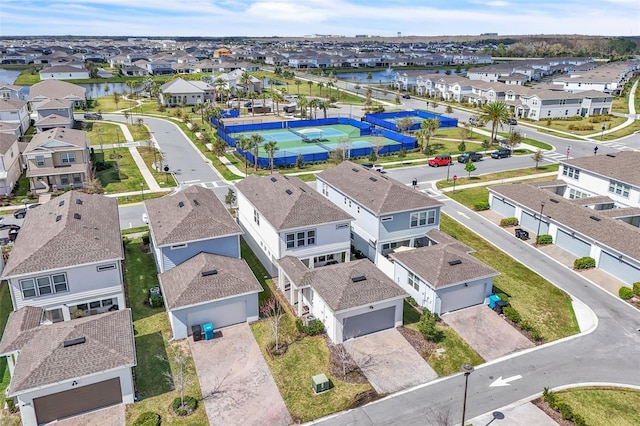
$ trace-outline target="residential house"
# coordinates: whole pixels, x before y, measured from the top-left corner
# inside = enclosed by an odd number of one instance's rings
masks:
[[[607,114],[611,111],[613,99],[613,96],[601,92],[593,91],[589,91],[577,93],[569,93],[560,91],[544,90],[535,90],[526,95],[522,94],[519,98],[520,104],[515,106],[515,112],[517,116],[527,118],[538,121],[550,118],[565,118],[578,116],[587,117],[592,115]]]
[[[74,191],[70,191],[36,208],[29,209],[3,271],[2,278],[8,281],[14,310],[27,306],[44,308],[43,322],[53,323],[125,308],[122,270],[123,250],[116,199]]]
[[[408,294],[397,285],[371,262],[365,259],[331,265],[311,270],[299,259],[292,256],[286,256],[278,261],[278,287],[285,295],[299,317],[305,316],[307,322],[313,319],[319,319],[324,325],[328,336],[335,345],[343,341],[390,328],[401,326],[403,322],[403,300]]]
[[[394,80],[392,84],[395,88],[406,91],[413,91],[416,87],[417,81],[420,77],[424,78],[425,72],[424,70],[410,70],[406,71],[399,71],[394,74]]]
[[[213,101],[215,94],[215,87],[207,83],[200,81],[188,81],[181,78],[176,78],[162,85],[159,94],[161,103],[166,106],[174,106],[178,105],[185,106],[192,106],[200,103]]]
[[[0,133],[0,196],[6,196],[10,194],[21,176],[22,171],[19,148],[18,138],[15,134],[7,133]]]
[[[238,208],[237,213],[238,221],[245,233],[245,239],[270,275],[275,276],[277,272],[277,260],[287,256],[297,257],[308,267],[313,268],[336,262],[341,263],[350,261],[350,242],[349,233],[353,217],[334,205],[301,180],[295,177],[281,175],[261,176],[251,175],[236,184]]]
[[[146,68],[139,67],[136,65],[131,65],[129,66],[123,66],[122,69],[123,74],[127,76],[145,76],[149,75],[149,73]]]
[[[22,93],[22,87],[10,84],[0,83],[0,98],[5,98],[22,99],[21,91]]]
[[[31,191],[48,191],[70,187],[79,188],[83,187],[88,180],[91,168],[89,141],[87,132],[79,130],[62,128],[56,128],[35,134],[23,152],[23,157],[26,168],[26,175],[29,179]]]
[[[20,99],[12,98],[0,98],[0,122],[9,123],[15,123],[19,125],[20,132],[20,136],[24,135],[30,127],[30,116],[27,102]]]
[[[34,109],[37,118],[34,124],[38,132],[42,132],[48,130],[56,128],[63,128],[72,129],[75,122],[73,111],[74,101],[69,99],[54,99],[37,103]]]
[[[492,292],[493,284],[493,277],[499,273],[470,255],[472,249],[448,235],[438,230],[431,230],[426,234],[430,245],[412,249],[403,247],[389,255],[394,264],[394,279],[420,306],[438,315],[484,303]]]
[[[425,235],[428,231],[439,227],[441,203],[423,193],[410,188],[378,172],[370,170],[349,161],[345,161],[338,166],[326,169],[317,175],[317,187],[324,197],[355,218],[351,231],[351,245],[377,264],[380,257],[386,255],[399,246],[420,247],[427,244]]]
[[[216,330],[226,326],[259,320],[258,295],[263,289],[244,259],[234,258],[201,252],[171,269],[158,275],[159,280],[173,334],[173,339],[181,339],[193,334],[193,328],[211,322]]]
[[[80,67],[73,66],[67,65],[59,65],[55,66],[49,67],[39,71],[40,80],[42,81],[51,79],[58,80],[87,79],[90,78],[88,70],[84,66]]]
[[[0,344],[0,355],[6,357],[11,379],[5,395],[13,399],[20,411],[23,426],[34,426],[45,424],[117,404],[130,404],[134,402],[135,394],[132,371],[137,362],[135,352],[131,311],[127,309],[49,325],[40,324],[44,311],[41,307],[25,306],[10,314]]]
[[[151,246],[159,273],[165,272],[202,252],[236,258],[240,258],[240,237],[242,230],[232,217],[229,212],[212,191],[200,186],[195,185],[186,188],[172,195],[144,201],[149,223],[149,229]]]
[[[19,123],[12,123],[0,122],[0,133],[10,134],[16,136],[16,138],[20,138],[22,136],[21,133],[21,127]]]
[[[40,103],[47,102],[54,99],[63,100],[72,100],[75,108],[83,108],[86,104],[86,89],[81,86],[66,82],[57,80],[45,80],[31,86],[29,90],[29,99],[33,111],[37,110]]]

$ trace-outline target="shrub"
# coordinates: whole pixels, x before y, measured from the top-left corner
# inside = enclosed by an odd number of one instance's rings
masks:
[[[158,295],[155,295],[150,297],[150,304],[152,308],[161,307],[164,305],[162,296]]]
[[[563,420],[571,420],[573,417],[573,413],[571,407],[567,404],[563,402],[560,402],[557,406],[557,411],[559,411],[561,415]]]
[[[635,282],[633,285],[633,292],[635,295],[640,297],[640,282]]]
[[[537,243],[540,244],[552,244],[553,240],[551,235],[547,234],[542,234],[537,237]]]
[[[517,324],[521,321],[521,317],[520,314],[512,307],[508,306],[503,308],[503,313],[505,317],[514,323]]]
[[[312,336],[322,334],[324,331],[324,324],[319,320],[314,320],[309,323],[309,325],[305,325],[301,319],[296,319],[295,323],[297,331],[305,335]]]
[[[18,410],[14,398],[6,398],[5,400],[7,408],[10,413],[16,413]]]
[[[522,320],[519,325],[520,329],[524,330],[525,331],[532,331],[534,328],[533,324],[531,324],[528,320],[524,319],[526,320]]]
[[[506,293],[500,292],[499,292],[495,294],[499,297],[500,297],[501,300],[508,301],[510,296],[509,297]]]
[[[155,412],[147,411],[140,414],[133,423],[133,426],[160,426],[161,422],[161,416]]]
[[[592,258],[587,256],[588,257],[585,257],[579,258],[574,261],[574,269],[587,269],[592,268],[596,266],[595,259]]]
[[[591,124],[571,124],[567,126],[568,130],[583,131],[593,131],[595,127]]]
[[[438,329],[436,325],[438,320],[438,316],[432,313],[425,309],[423,315],[421,316],[417,326],[418,330],[426,340],[434,342],[440,342],[444,337],[444,333],[442,330]]]
[[[416,300],[412,297],[411,296],[406,299],[408,303],[412,306],[417,306],[417,304]]]
[[[515,217],[509,217],[501,219],[500,224],[500,226],[505,227],[510,226],[514,226],[518,225],[518,219]]]
[[[143,244],[148,245],[150,242],[150,238],[148,233],[142,236],[142,240]]]
[[[182,402],[180,397],[176,397],[172,402],[172,406],[173,410],[177,415],[182,416],[189,414],[185,408],[181,406],[181,402]],[[187,408],[194,412],[198,405],[198,401],[194,398],[190,396],[184,396],[184,403]]]
[[[631,288],[624,286],[619,289],[619,297],[624,300],[628,300],[632,298],[633,296],[633,291]]]
[[[475,203],[473,207],[475,211],[483,211],[488,210],[490,209],[490,205],[488,201],[484,201],[484,202]]]

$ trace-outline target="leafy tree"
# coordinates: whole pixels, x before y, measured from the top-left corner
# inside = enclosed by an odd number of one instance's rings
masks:
[[[437,328],[438,316],[425,309],[423,315],[421,315],[420,319],[417,325],[418,330],[426,340],[434,342],[439,342],[443,340],[444,336],[444,332]]]
[[[378,157],[378,156],[375,150],[372,150],[369,155],[368,158],[368,159],[370,162],[374,162],[377,161]]]
[[[539,150],[535,151],[532,157],[532,158],[535,163],[535,168],[538,169],[539,167],[539,162],[542,161],[543,157],[543,153],[541,149],[537,149]]]
[[[396,122],[396,126],[401,133],[403,133],[409,130],[413,124],[413,120],[409,117],[404,117],[402,118]]]
[[[461,140],[464,142],[465,139],[468,139],[470,132],[470,130],[468,126],[468,123],[464,123],[463,126],[458,129]]]
[[[226,148],[226,142],[219,137],[215,136],[214,139],[212,146],[212,153],[218,157],[219,157],[223,156]]]
[[[275,296],[271,296],[263,305],[261,309],[261,313],[266,317],[271,327],[272,332],[275,340],[274,350],[277,351],[279,350],[279,341],[281,325],[281,321],[285,314],[285,312]]]
[[[337,165],[344,161],[344,151],[340,148],[338,148],[334,150],[329,154],[329,161]]]
[[[304,161],[304,157],[302,153],[299,153],[297,157],[296,158],[295,167],[299,169],[303,169],[305,165]]]
[[[469,175],[469,179],[471,174],[471,173],[477,169],[475,165],[471,159],[469,159],[465,165],[465,171],[467,171]]]
[[[486,139],[484,140],[483,140],[481,145],[484,151],[486,151],[488,150],[490,146],[490,142]]]
[[[277,142],[273,141],[268,141],[270,142],[265,143],[264,148],[267,153],[269,157],[270,173],[273,173],[274,159],[275,154],[279,149],[277,146]]]
[[[492,102],[484,105],[479,119],[484,122],[492,122],[492,127],[491,142],[495,144],[498,127],[502,128],[503,124],[507,123],[511,115],[509,108],[504,102]]]
[[[450,114],[453,113],[453,109],[451,105],[447,105],[445,111],[446,114]]]
[[[225,202],[229,207],[229,209],[232,209],[232,206],[236,203],[237,199],[237,197],[233,189],[229,188],[227,193],[225,196]]]
[[[119,92],[115,91],[113,93],[113,99],[116,106],[117,109],[120,99],[121,99],[120,94]]]
[[[508,138],[506,144],[508,148],[512,149],[516,146],[521,143],[523,139],[522,135],[519,131],[515,131],[510,133]]]
[[[466,145],[464,141],[462,141],[458,146],[458,151],[463,152],[467,151],[466,150]]]

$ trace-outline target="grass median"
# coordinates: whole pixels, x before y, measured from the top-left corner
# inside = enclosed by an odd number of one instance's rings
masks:
[[[640,424],[640,410],[636,407],[640,407],[640,391],[628,389],[610,388],[578,388],[556,393],[558,397],[572,408],[573,413],[581,415],[589,426],[607,426],[611,425],[622,426],[632,426]]]

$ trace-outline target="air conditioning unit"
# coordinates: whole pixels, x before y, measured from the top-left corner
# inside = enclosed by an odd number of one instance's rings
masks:
[[[307,326],[312,322],[316,320],[316,317],[313,315],[307,315],[305,318],[305,325]]]
[[[318,394],[327,391],[331,389],[331,383],[327,377],[323,372],[322,374],[316,375],[312,377],[312,387],[315,394]]]

